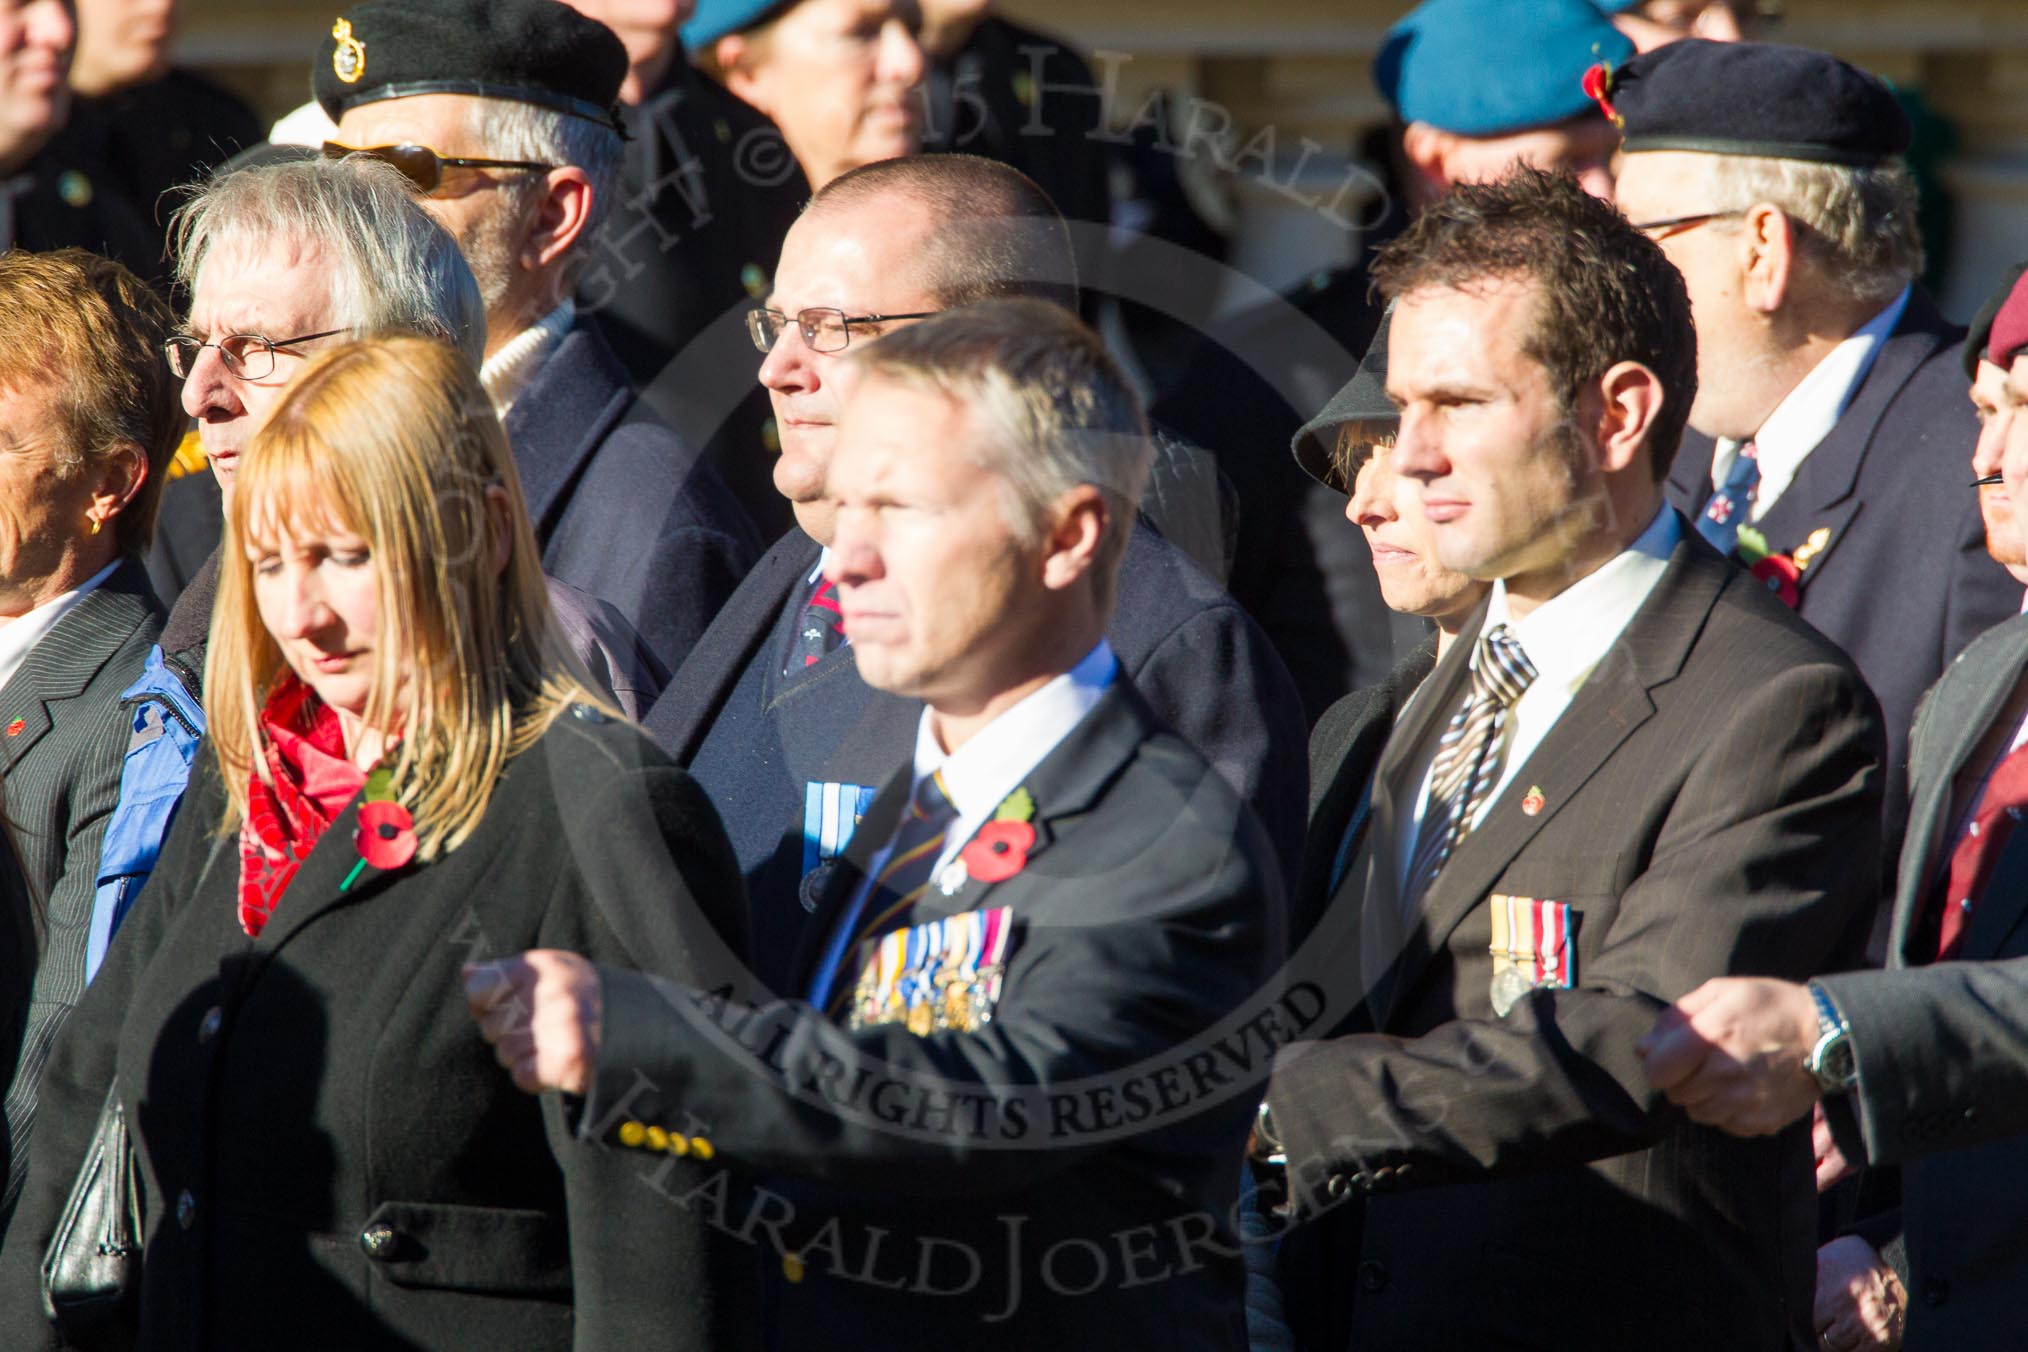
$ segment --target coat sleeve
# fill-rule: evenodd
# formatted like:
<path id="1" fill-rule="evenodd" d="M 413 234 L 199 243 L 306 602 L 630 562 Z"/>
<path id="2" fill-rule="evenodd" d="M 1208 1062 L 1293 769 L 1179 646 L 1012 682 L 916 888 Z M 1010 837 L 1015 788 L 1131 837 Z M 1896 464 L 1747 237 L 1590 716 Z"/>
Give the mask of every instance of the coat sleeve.
<path id="1" fill-rule="evenodd" d="M 1649 1084 L 1634 1048 L 1664 1005 L 1714 975 L 1765 974 L 1797 979 L 1827 968 L 1854 939 L 1877 894 L 1882 745 L 1877 705 L 1848 669 L 1797 666 L 1761 686 L 1703 742 L 1650 849 L 1646 867 L 1622 893 L 1611 929 L 1578 988 L 1532 991 L 1503 1019 L 1460 1019 L 1413 1038 L 1361 1034 L 1296 1046 L 1278 1058 L 1268 1100 L 1300 1189 L 1331 1188 L 1334 1175 L 1361 1189 L 1396 1180 L 1419 1184 L 1572 1165 L 1646 1148 L 1683 1120 Z"/>
<path id="2" fill-rule="evenodd" d="M 1244 1129 L 1268 1055 L 1245 1028 L 1229 1039 L 1230 1061 L 1190 1041 L 1261 989 L 1278 956 L 1267 844 L 1221 784 L 1214 793 L 1182 794 L 1134 858 L 1165 865 L 1110 870 L 1120 919 L 1080 923 L 1019 921 L 1002 993 L 991 1020 L 973 1031 L 915 1035 L 894 1024 L 849 1031 L 802 1001 L 772 1000 L 752 1007 L 718 992 L 608 969 L 601 972 L 604 1018 L 595 1111 L 606 1134 L 630 1121 L 706 1138 L 715 1156 L 755 1170 L 801 1175 L 848 1186 L 935 1196 L 986 1192 L 1066 1169 L 1113 1141 L 1158 1130 Z"/>
<path id="3" fill-rule="evenodd" d="M 1939 1151 L 1963 1149 L 2028 1131 L 2028 966 L 2028 957 L 1989 962 L 1947 962 L 1916 968 L 1845 973 L 1819 979 L 1847 1020 L 1859 1081 L 1842 1105 L 1862 1135 L 1868 1164 L 1890 1164 Z"/>
<path id="4" fill-rule="evenodd" d="M 25 1182 L 0 1242 L 0 1346 L 24 1351 L 58 1345 L 53 1330 L 43 1318 L 40 1294 L 40 1263 L 82 1161 L 117 1063 L 118 1040 L 132 991 L 185 900 L 193 893 L 207 865 L 238 868 L 232 842 L 215 834 L 223 797 L 217 792 L 216 766 L 206 746 L 195 764 L 186 809 L 178 813 L 153 874 L 134 902 L 100 969 L 55 1040 L 37 1088 L 39 1108 Z"/>
<path id="5" fill-rule="evenodd" d="M 738 967 L 744 952 L 744 892 L 739 870 L 710 803 L 689 775 L 670 766 L 635 729 L 608 728 L 610 736 L 582 739 L 599 759 L 565 759 L 557 800 L 563 844 L 573 860 L 540 928 L 540 946 L 580 952 L 597 962 L 697 981 Z M 708 1225 L 701 1211 L 678 1206 L 671 1198 L 709 1183 L 715 1167 L 701 1160 L 651 1160 L 588 1140 L 580 1103 L 551 1094 L 543 1105 L 550 1146 L 564 1175 L 575 1310 L 574 1345 L 587 1350 L 649 1345 L 741 1349 L 755 1327 L 758 1269 L 754 1251 Z"/>

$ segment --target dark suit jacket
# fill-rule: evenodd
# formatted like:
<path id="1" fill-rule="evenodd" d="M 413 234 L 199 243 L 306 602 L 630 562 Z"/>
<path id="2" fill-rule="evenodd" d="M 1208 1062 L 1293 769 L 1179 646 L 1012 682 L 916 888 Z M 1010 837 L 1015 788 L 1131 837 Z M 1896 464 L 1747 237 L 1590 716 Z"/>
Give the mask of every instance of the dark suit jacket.
<path id="1" fill-rule="evenodd" d="M 697 775 L 724 817 L 749 884 L 756 970 L 773 987 L 785 980 L 813 898 L 804 894 L 805 786 L 814 782 L 879 786 L 911 758 L 922 705 L 869 688 L 858 676 L 851 648 L 845 644 L 814 666 L 782 677 L 794 626 L 800 622 L 820 547 L 799 531 L 791 531 L 757 565 L 650 713 L 646 726 L 668 752 Z M 1300 850 L 1303 721 L 1286 672 L 1258 629 L 1204 573 L 1152 530 L 1136 528 L 1123 558 L 1109 638 L 1123 667 L 1161 719 L 1189 740 L 1251 804 L 1275 840 L 1286 878 Z"/>
<path id="2" fill-rule="evenodd" d="M 353 881 L 357 798 L 319 840 L 257 939 L 237 923 L 238 843 L 216 832 L 225 801 L 214 758 L 204 754 L 155 875 L 50 1062 L 35 1165 L 0 1255 L 0 1345 L 22 1350 L 52 1345 L 36 1296 L 36 1270 L 110 1080 L 118 1084 L 142 1164 L 148 1222 L 140 1346 L 477 1349 L 658 1347 L 712 1349 L 739 1343 L 750 1314 L 751 1253 L 712 1238 L 700 1217 L 671 1207 L 636 1178 L 631 1160 L 578 1143 L 565 1102 L 517 1091 L 477 1032 L 461 993 L 460 964 L 553 946 L 706 981 L 739 949 L 739 881 L 705 797 L 630 725 L 567 713 L 506 770 L 475 834 L 440 860 L 388 874 L 368 868 Z M 687 1187 L 702 1170 L 677 1162 L 671 1177 Z M 392 1230 L 385 1246 L 366 1245 L 373 1226 Z"/>
<path id="3" fill-rule="evenodd" d="M 1010 907 L 1015 928 L 995 1012 L 977 1031 L 916 1035 L 893 1023 L 852 1032 L 801 1001 L 773 1001 L 755 1011 L 635 974 L 604 973 L 601 1066 L 593 1113 L 706 1135 L 721 1160 L 827 1184 L 761 1193 L 778 1225 L 763 1243 L 797 1255 L 807 1274 L 773 1293 L 781 1348 L 886 1349 L 901 1343 L 974 1348 L 1242 1349 L 1246 1345 L 1233 1221 L 1240 1157 L 1264 1061 L 1257 1029 L 1235 1033 L 1236 1055 L 1215 1060 L 1196 1039 L 1234 1010 L 1271 1007 L 1265 987 L 1282 951 L 1275 864 L 1257 822 L 1200 756 L 1164 728 L 1124 676 L 1027 777 L 1038 836 L 1020 873 L 994 884 L 974 878 L 949 897 L 932 888 L 911 914 L 914 924 L 986 908 Z M 875 853 L 893 837 L 913 776 L 906 766 L 887 783 L 823 896 L 793 979 L 803 992 Z M 974 1287 L 960 1297 L 924 1293 L 964 1282 L 967 1251 L 978 1264 Z M 1212 1080 L 1177 1074 L 1194 1053 Z"/>
<path id="4" fill-rule="evenodd" d="M 1792 1334 L 1808 1340 L 1817 1216 L 1806 1126 L 1750 1142 L 1688 1125 L 1649 1085 L 1634 1046 L 1664 1004 L 1720 973 L 1809 975 L 1855 953 L 1877 886 L 1881 737 L 1877 705 L 1843 656 L 1690 532 L 1630 624 L 1409 916 L 1396 901 L 1397 822 L 1414 807 L 1421 766 L 1465 694 L 1475 623 L 1437 666 L 1379 760 L 1370 827 L 1330 911 L 1290 970 L 1333 993 L 1324 1022 L 1369 1030 L 1292 1048 L 1278 1059 L 1270 1100 L 1299 1195 L 1316 1217 L 1284 1244 L 1293 1262 L 1306 1244 L 1326 1247 L 1333 1289 L 1308 1345 L 1391 1349 L 1785 1349 Z M 1500 1018 L 1489 1001 L 1492 894 L 1562 901 L 1576 911 L 1574 988 L 1534 990 Z"/>
<path id="5" fill-rule="evenodd" d="M 2028 707 L 2028 619 L 2015 619 L 1974 641 L 1926 697 L 1911 740 L 1912 808 L 1899 868 L 1888 971 L 1850 973 L 1821 979 L 1849 1025 L 1860 1076 L 1853 1094 L 1825 1101 L 1835 1130 L 1871 1164 L 1902 1163 L 1900 1211 L 1863 1222 L 1858 1229 L 1904 1271 L 1913 1298 L 1904 1345 L 1909 1351 L 1998 1352 L 2021 1344 L 2020 1294 L 2028 1280 L 2028 1251 L 2022 1241 L 2028 1189 L 2028 985 L 2028 833 L 2015 832 L 1975 910 L 1957 961 L 1937 963 L 1934 907 L 1960 822 L 1994 757 L 2003 754 Z"/>
<path id="6" fill-rule="evenodd" d="M 746 336 L 743 315 L 768 291 L 783 239 L 810 193 L 807 182 L 772 122 L 676 53 L 660 86 L 626 114 L 630 131 L 618 196 L 579 283 L 577 301 L 610 341 L 636 391 L 693 446 L 699 447 L 768 540 L 793 524 L 787 503 L 774 488 L 764 426 L 773 414 L 757 378 L 761 357 Z"/>
<path id="7" fill-rule="evenodd" d="M 0 693 L 0 728 L 21 730 L 0 734 L 0 756 L 4 756 L 5 804 L 26 877 L 46 908 L 46 940 L 4 1105 L 13 1156 L 0 1218 L 12 1202 L 26 1167 L 28 1142 L 37 1112 L 36 1085 L 51 1044 L 85 988 L 85 961 L 90 919 L 106 826 L 118 796 L 123 760 L 131 732 L 120 712 L 120 694 L 139 676 L 161 625 L 161 612 L 138 561 L 129 559 L 52 627 Z"/>
<path id="8" fill-rule="evenodd" d="M 1830 536 L 1802 574 L 1798 614 L 1847 651 L 1881 702 L 1888 735 L 1887 821 L 1891 851 L 1906 811 L 1906 742 L 1917 701 L 1955 655 L 1981 632 L 2019 612 L 2023 589 L 1985 551 L 1984 530 L 1969 465 L 1979 431 L 1958 356 L 1964 330 L 1946 321 L 1919 288 L 1836 426 L 1804 461 L 1795 478 L 1758 525 L 1774 554 L 1791 554 L 1821 528 Z M 1711 495 L 1712 441 L 1690 431 L 1670 471 L 1669 500 L 1693 520 Z"/>
<path id="9" fill-rule="evenodd" d="M 670 671 L 676 669 L 761 550 L 750 522 L 701 454 L 639 403 L 605 340 L 581 319 L 516 400 L 505 421 L 547 573 L 616 605 Z"/>

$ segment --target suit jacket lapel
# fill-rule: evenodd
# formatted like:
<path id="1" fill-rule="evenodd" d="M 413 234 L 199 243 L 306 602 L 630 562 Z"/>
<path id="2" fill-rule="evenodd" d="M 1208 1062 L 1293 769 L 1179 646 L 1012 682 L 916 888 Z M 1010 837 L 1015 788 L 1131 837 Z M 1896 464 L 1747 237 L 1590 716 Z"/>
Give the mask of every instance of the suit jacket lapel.
<path id="1" fill-rule="evenodd" d="M 1136 749 L 1160 726 L 1123 671 L 1100 701 L 1022 781 L 1036 803 L 1036 841 L 1027 853 L 1031 862 L 1056 842 L 1069 824 L 1089 810 Z M 814 921 L 807 927 L 794 964 L 794 998 L 805 994 L 827 945 L 865 879 L 873 857 L 891 841 L 914 782 L 912 761 L 892 776 L 866 814 L 820 896 Z M 996 904 L 995 889 L 1011 886 L 1023 875 L 992 884 L 972 878 L 949 896 L 933 885 L 914 907 L 910 923 L 920 923 Z"/>
<path id="2" fill-rule="evenodd" d="M 1672 462 L 1667 481 L 1668 496 L 1671 503 L 1694 523 L 1697 519 L 1714 490 L 1710 475 L 1715 455 L 1715 440 L 1691 429 L 1685 429 L 1678 453 Z"/>
<path id="3" fill-rule="evenodd" d="M 1818 528 L 1831 528 L 1826 550 L 1836 545 L 1850 519 L 1864 505 L 1848 501 L 1873 442 L 1875 430 L 1899 391 L 1952 331 L 1920 289 L 1913 292 L 1899 324 L 1884 344 L 1845 411 L 1825 438 L 1805 457 L 1793 480 L 1758 525 L 1774 552 L 1790 553 Z M 1842 503 L 1845 509 L 1832 520 L 1832 509 Z M 1820 567 L 1825 556 L 1820 553 L 1810 567 Z"/>
<path id="4" fill-rule="evenodd" d="M 80 695 L 117 651 L 158 606 L 140 564 L 128 558 L 99 586 L 78 601 L 30 652 L 4 688 L 0 688 L 0 754 L 10 768 L 24 759 L 52 728 L 51 706 Z"/>
<path id="5" fill-rule="evenodd" d="M 634 399 L 623 372 L 601 336 L 582 319 L 569 331 L 514 403 L 504 424 L 524 487 L 529 515 L 545 548 L 565 501 L 588 460 Z"/>
<path id="6" fill-rule="evenodd" d="M 649 725 L 664 748 L 678 763 L 686 764 L 694 757 L 719 710 L 758 649 L 774 631 L 784 606 L 816 563 L 821 548 L 800 530 L 792 528 L 741 581 L 670 681 L 664 699 L 651 714 Z"/>
<path id="7" fill-rule="evenodd" d="M 1321 782 L 1310 815 L 1307 844 L 1295 895 L 1305 898 L 1318 897 L 1329 886 L 1331 871 L 1362 800 L 1367 808 L 1362 840 L 1373 822 L 1373 794 L 1378 768 L 1399 711 L 1435 667 L 1434 639 L 1420 646 L 1392 672 L 1386 682 L 1375 688 L 1357 723 L 1346 729 L 1337 745 L 1319 748 L 1312 770 Z M 1355 861 L 1360 841 L 1352 846 Z"/>
<path id="8" fill-rule="evenodd" d="M 1483 903 L 1494 883 L 1533 838 L 1655 711 L 1649 691 L 1677 674 L 1721 589 L 1736 573 L 1688 527 L 1654 590 L 1545 737 L 1444 866 L 1422 900 L 1392 988 L 1397 999 L 1464 918 Z M 1543 787 L 1544 806 L 1532 815 L 1521 810 L 1520 801 L 1535 784 Z"/>

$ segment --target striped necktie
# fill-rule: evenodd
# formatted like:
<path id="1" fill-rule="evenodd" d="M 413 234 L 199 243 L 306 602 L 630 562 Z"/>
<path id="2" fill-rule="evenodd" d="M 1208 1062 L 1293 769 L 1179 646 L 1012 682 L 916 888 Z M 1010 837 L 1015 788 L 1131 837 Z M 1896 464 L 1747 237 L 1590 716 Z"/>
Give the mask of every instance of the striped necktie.
<path id="1" fill-rule="evenodd" d="M 930 883 L 949 830 L 959 814 L 943 786 L 940 773 L 933 773 L 918 784 L 878 875 L 832 936 L 811 989 L 811 1002 L 830 1012 L 850 998 L 858 970 L 842 973 L 838 970 L 848 960 L 857 963 L 867 944 L 908 923 L 909 912 Z"/>
<path id="2" fill-rule="evenodd" d="M 1417 904 L 1458 844 L 1470 830 L 1499 775 L 1499 750 L 1511 708 L 1537 676 L 1536 669 L 1505 625 L 1497 625 L 1478 640 L 1469 696 L 1442 736 L 1431 769 L 1430 788 L 1402 900 L 1405 910 Z"/>
<path id="3" fill-rule="evenodd" d="M 1735 548 L 1739 529 L 1750 517 L 1760 478 L 1756 444 L 1750 441 L 1738 448 L 1724 480 L 1708 501 L 1697 522 L 1698 532 L 1721 553 L 1730 554 Z"/>

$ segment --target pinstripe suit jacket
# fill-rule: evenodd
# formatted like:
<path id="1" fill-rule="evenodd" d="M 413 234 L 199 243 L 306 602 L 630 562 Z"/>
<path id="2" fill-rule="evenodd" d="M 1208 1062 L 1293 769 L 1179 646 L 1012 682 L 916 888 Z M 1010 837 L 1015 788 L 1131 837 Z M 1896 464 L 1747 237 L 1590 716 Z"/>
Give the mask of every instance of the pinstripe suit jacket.
<path id="1" fill-rule="evenodd" d="M 1723 972 L 1806 976 L 1856 952 L 1876 896 L 1883 737 L 1877 703 L 1842 654 L 1688 530 L 1655 589 L 1558 721 L 1410 912 L 1396 901 L 1395 822 L 1412 808 L 1421 765 L 1465 693 L 1476 622 L 1440 663 L 1390 739 L 1375 776 L 1371 826 L 1294 973 L 1335 998 L 1323 1024 L 1359 1031 L 1284 1051 L 1269 1095 L 1298 1196 L 1316 1217 L 1283 1246 L 1295 1271 L 1306 1245 L 1326 1249 L 1333 1289 L 1305 1346 L 1418 1352 L 1467 1347 L 1772 1352 L 1808 1331 L 1817 1219 L 1806 1128 L 1747 1142 L 1688 1125 L 1649 1085 L 1633 1048 L 1665 1003 Z M 1490 1002 L 1492 894 L 1561 901 L 1574 910 L 1575 986 L 1532 991 L 1501 1018 Z"/>
<path id="2" fill-rule="evenodd" d="M 129 559 L 49 630 L 0 693 L 0 756 L 4 757 L 6 802 L 24 872 L 46 904 L 47 936 L 5 1105 L 12 1154 L 0 1219 L 10 1210 L 26 1166 L 26 1145 L 34 1116 L 36 1083 L 54 1037 L 84 989 L 87 937 L 104 832 L 117 797 L 129 730 L 119 712 L 120 694 L 139 674 L 161 627 L 162 612 L 139 561 Z"/>

